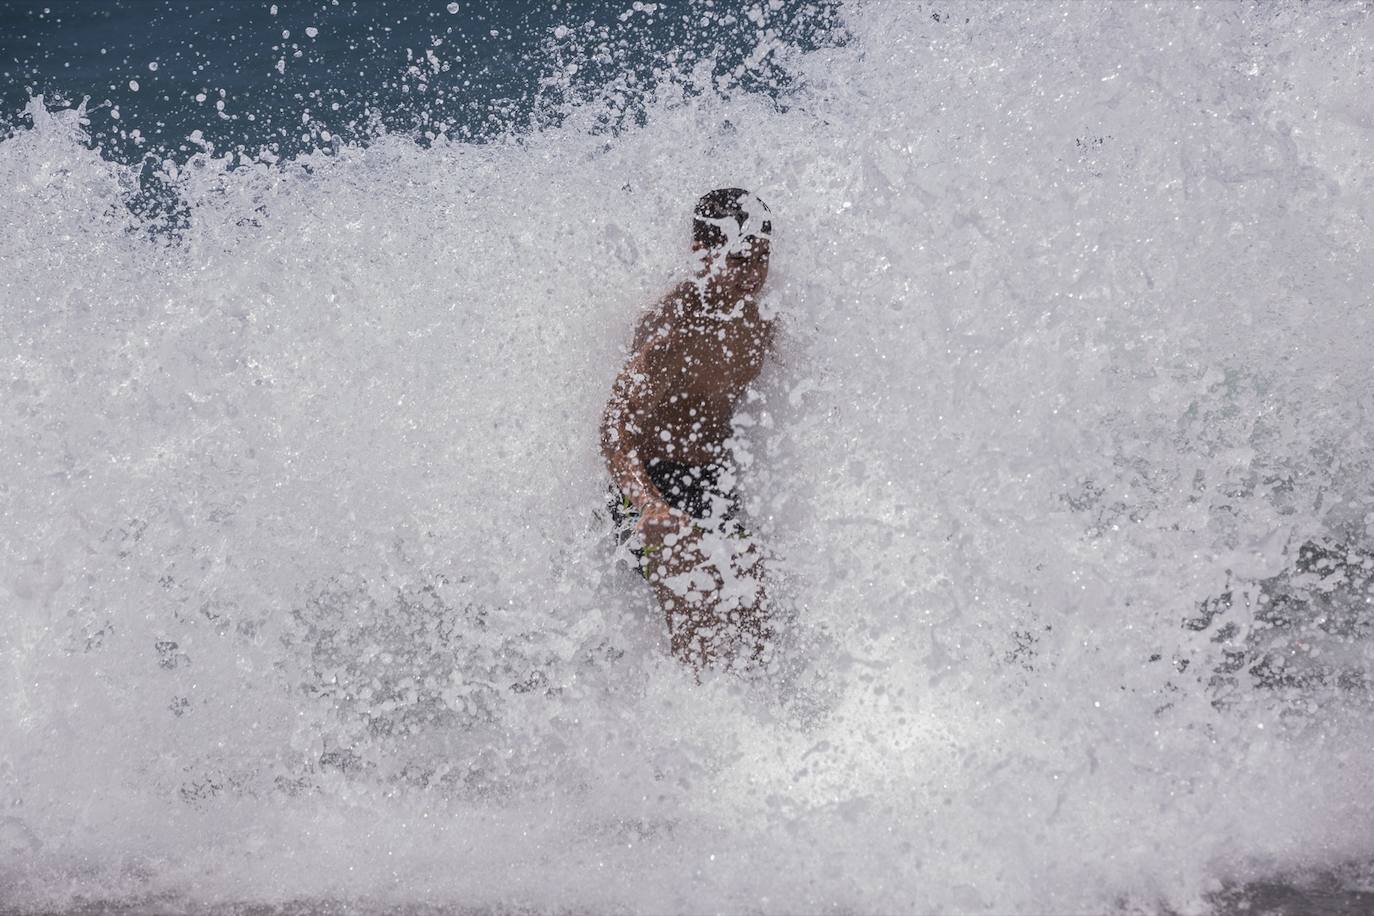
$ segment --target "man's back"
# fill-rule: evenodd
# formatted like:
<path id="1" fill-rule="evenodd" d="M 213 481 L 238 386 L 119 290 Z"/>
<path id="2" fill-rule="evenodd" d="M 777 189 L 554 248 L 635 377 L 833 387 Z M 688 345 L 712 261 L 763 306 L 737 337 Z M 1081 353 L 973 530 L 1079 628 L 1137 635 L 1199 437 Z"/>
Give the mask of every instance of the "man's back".
<path id="1" fill-rule="evenodd" d="M 759 374 L 772 342 L 772 324 L 761 319 L 752 295 L 737 296 L 730 309 L 720 307 L 733 290 L 707 289 L 704 283 L 689 281 L 679 285 L 642 321 L 636 335 L 636 352 L 647 368 L 666 382 L 640 403 L 643 414 L 637 446 L 645 460 L 656 458 L 694 464 L 717 460 L 730 433 L 732 416 L 739 398 Z"/>

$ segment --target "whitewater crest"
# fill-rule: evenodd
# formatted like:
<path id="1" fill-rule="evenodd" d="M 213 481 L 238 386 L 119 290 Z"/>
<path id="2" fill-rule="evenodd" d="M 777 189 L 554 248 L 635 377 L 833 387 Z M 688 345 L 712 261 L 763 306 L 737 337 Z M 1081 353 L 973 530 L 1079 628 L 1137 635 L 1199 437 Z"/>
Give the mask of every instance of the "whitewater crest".
<path id="1" fill-rule="evenodd" d="M 786 67 L 785 95 L 717 90 L 696 63 L 638 98 L 571 92 L 557 118 L 480 143 L 386 135 L 268 163 L 193 145 L 182 159 L 123 166 L 86 145 L 80 109 L 50 110 L 37 99 L 0 152 L 0 901 L 36 912 L 100 899 L 187 909 L 316 900 L 602 911 L 916 912 L 1209 911 L 1237 882 L 1349 867 L 1374 855 L 1370 694 L 1374 663 L 1374 388 L 1369 379 L 1373 128 L 1358 90 L 1374 41 L 1368 8 L 870 3 L 845 9 L 845 41 L 803 53 L 773 46 L 762 5 L 754 66 Z M 607 543 L 596 426 L 637 315 L 685 266 L 690 202 L 716 186 L 750 187 L 774 211 L 774 273 L 766 305 L 783 324 L 782 352 L 736 417 L 746 511 L 775 558 L 784 633 L 766 677 L 694 679 L 670 658 L 651 596 Z M 151 207 L 145 168 L 175 193 Z"/>

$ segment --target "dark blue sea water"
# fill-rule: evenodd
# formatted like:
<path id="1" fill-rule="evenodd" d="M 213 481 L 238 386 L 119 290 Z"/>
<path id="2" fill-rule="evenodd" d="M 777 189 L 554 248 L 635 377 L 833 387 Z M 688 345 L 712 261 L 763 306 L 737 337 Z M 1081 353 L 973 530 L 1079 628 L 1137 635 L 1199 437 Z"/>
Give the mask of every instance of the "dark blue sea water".
<path id="1" fill-rule="evenodd" d="M 594 92 L 613 77 L 642 92 L 662 74 L 704 61 L 723 87 L 778 95 L 790 83 L 786 70 L 767 59 L 740 66 L 758 44 L 749 10 L 762 8 L 781 47 L 809 48 L 840 40 L 838 0 L 791 0 L 761 5 L 737 0 L 648 3 L 580 0 L 279 0 L 0 0 L 0 116 L 13 123 L 33 95 L 74 104 L 86 100 L 91 140 L 124 161 L 149 153 L 185 159 L 192 131 L 219 151 L 269 151 L 278 156 L 375 135 L 381 130 L 471 138 L 491 137 L 551 116 L 571 93 Z"/>

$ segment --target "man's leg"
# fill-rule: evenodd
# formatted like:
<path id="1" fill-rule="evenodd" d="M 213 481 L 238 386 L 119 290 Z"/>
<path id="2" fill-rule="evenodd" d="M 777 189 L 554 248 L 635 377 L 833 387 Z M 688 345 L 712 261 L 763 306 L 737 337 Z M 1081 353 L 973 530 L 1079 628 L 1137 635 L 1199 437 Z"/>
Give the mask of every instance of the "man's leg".
<path id="1" fill-rule="evenodd" d="M 770 634 L 764 585 L 765 567 L 758 546 L 739 538 L 710 533 L 699 528 L 665 538 L 646 559 L 645 573 L 666 616 L 673 654 L 697 669 L 717 663 L 730 665 L 760 661 Z"/>

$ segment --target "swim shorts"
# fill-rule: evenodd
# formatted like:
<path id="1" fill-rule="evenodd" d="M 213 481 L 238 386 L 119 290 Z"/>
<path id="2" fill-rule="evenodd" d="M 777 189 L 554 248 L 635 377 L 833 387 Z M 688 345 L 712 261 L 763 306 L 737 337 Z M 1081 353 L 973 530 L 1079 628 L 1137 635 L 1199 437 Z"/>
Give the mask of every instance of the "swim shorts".
<path id="1" fill-rule="evenodd" d="M 733 487 L 726 491 L 719 481 L 726 469 L 722 464 L 690 465 L 654 459 L 645 467 L 650 480 L 669 505 L 689 515 L 703 527 L 723 528 L 738 537 L 745 538 L 749 536 L 739 519 L 740 509 L 739 498 Z M 634 525 L 640 514 L 613 485 L 609 496 L 608 507 L 618 545 L 630 547 L 631 552 L 641 561 L 653 552 L 653 548 L 646 548 L 637 544 Z M 645 568 L 641 562 L 641 574 Z"/>

